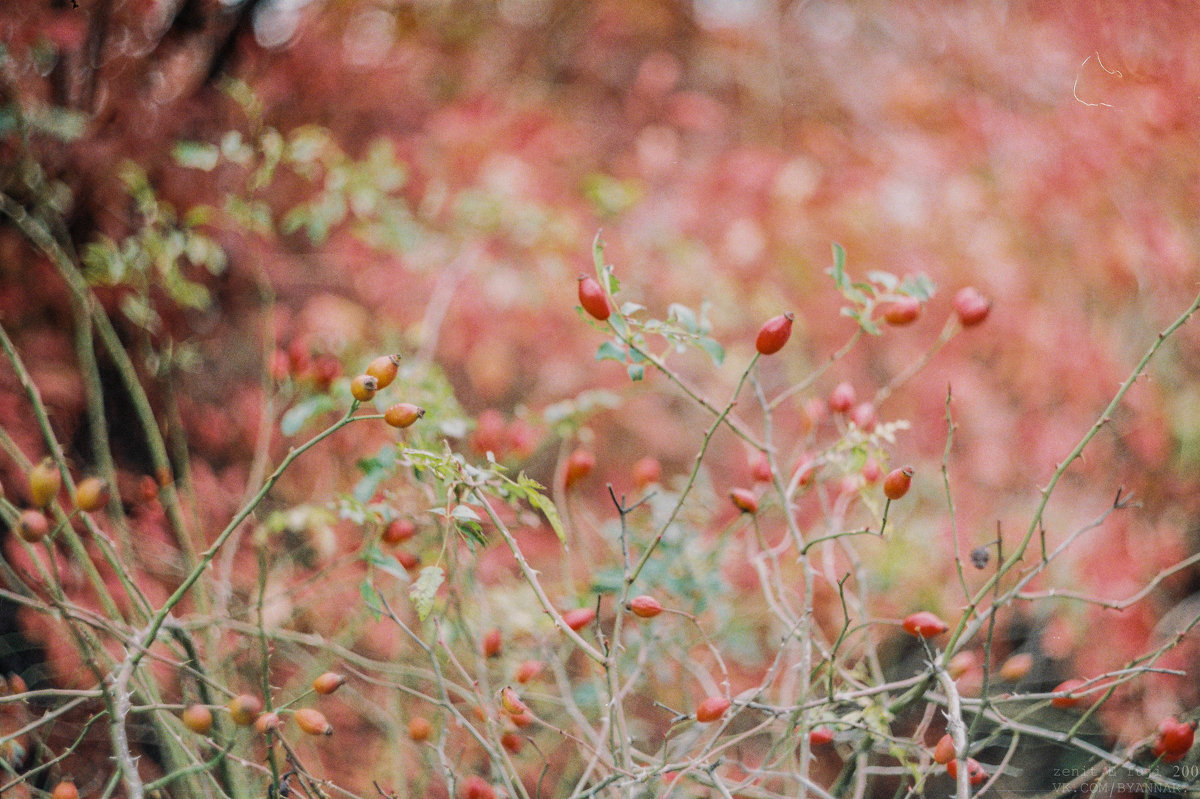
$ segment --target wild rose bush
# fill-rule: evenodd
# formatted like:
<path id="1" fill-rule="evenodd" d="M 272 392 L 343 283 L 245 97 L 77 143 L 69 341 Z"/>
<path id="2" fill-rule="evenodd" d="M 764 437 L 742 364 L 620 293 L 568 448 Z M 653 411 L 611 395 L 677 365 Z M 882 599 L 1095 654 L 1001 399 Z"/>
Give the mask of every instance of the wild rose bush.
<path id="1" fill-rule="evenodd" d="M 96 65 L 101 104 L 133 101 L 141 68 L 159 90 L 97 129 L 48 97 L 89 70 L 81 52 L 97 18 L 7 9 L 18 31 L 4 73 L 25 114 L 4 144 L 21 168 L 5 175 L 5 298 L 5 599 L 11 603 L 3 790 L 33 794 L 74 773 L 84 794 L 259 795 L 744 795 L 933 792 L 955 791 L 1060 792 L 1102 782 L 1182 790 L 1192 782 L 1193 624 L 1182 517 L 1188 512 L 1186 393 L 1167 403 L 1159 386 L 1186 386 L 1192 325 L 1155 338 L 1187 304 L 1180 267 L 1145 277 L 1169 298 L 1138 307 L 1115 302 L 1130 270 L 1083 233 L 1063 205 L 1103 206 L 1085 175 L 1130 179 L 1120 147 L 1149 134 L 1124 114 L 1081 125 L 1082 103 L 1052 119 L 1062 180 L 1022 182 L 1012 154 L 1046 131 L 1017 126 L 998 185 L 948 180 L 960 201 L 933 212 L 907 202 L 913 183 L 837 127 L 916 124 L 968 163 L 990 120 L 1021 108 L 939 103 L 944 87 L 920 69 L 888 75 L 886 103 L 828 100 L 803 127 L 802 156 L 736 142 L 735 122 L 765 118 L 753 76 L 735 78 L 747 97 L 740 116 L 669 48 L 672 20 L 598 6 L 554 31 L 579 36 L 573 85 L 637 136 L 581 113 L 499 102 L 486 88 L 495 33 L 480 25 L 464 39 L 478 59 L 450 101 L 438 72 L 471 60 L 429 20 L 396 37 L 410 71 L 359 64 L 383 84 L 312 66 L 337 62 L 340 42 L 361 41 L 369 8 L 314 16 L 308 45 L 278 52 L 281 67 L 192 96 L 151 71 L 162 64 L 185 74 L 195 53 L 168 36 L 162 58 Z M 1189 164 L 1185 128 L 1170 122 L 1174 85 L 1128 50 L 1120 64 L 1138 83 L 1084 67 L 1078 87 L 1146 107 L 1163 163 Z M 978 209 L 992 189 L 998 202 L 1030 210 L 1020 229 L 1048 259 L 1069 236 L 1091 283 L 1031 287 Z M 18 518 L 37 502 L 27 477 L 46 454 L 64 485 L 47 512 L 48 537 Z M 404 355 L 395 383 L 358 402 L 351 381 L 383 352 Z M 729 64 L 769 43 L 699 35 L 697 60 Z M 1155 256 L 1177 267 L 1188 247 L 1165 218 L 1144 214 Z M 979 279 L 997 304 L 983 324 L 963 331 L 959 289 Z M 602 99 L 628 42 L 641 35 L 657 44 L 636 59 L 621 103 Z M 114 486 L 107 509 L 79 512 L 71 483 L 93 472 Z M 579 272 L 591 273 L 613 311 L 602 323 L 575 307 Z M 758 326 L 795 310 L 790 342 L 756 359 Z M 1089 290 L 1113 327 L 1100 337 L 1069 300 Z M 398 434 L 379 417 L 397 402 L 421 405 L 426 415 Z M 312 124 L 330 95 L 375 116 Z M 124 5 L 113 19 L 135 37 L 154 33 Z M 292 104 L 288 67 L 313 78 L 302 104 Z M 1123 224 L 1111 225 L 1112 252 L 1138 252 Z M 908 493 L 885 487 L 890 471 L 915 467 Z M 1142 194 L 1147 207 L 1169 208 L 1158 183 Z M 990 265 L 987 275 L 969 276 L 957 260 Z M 917 40 L 928 33 L 911 20 L 896 28 Z M 1021 103 L 1037 103 L 1037 87 L 1019 84 Z"/>

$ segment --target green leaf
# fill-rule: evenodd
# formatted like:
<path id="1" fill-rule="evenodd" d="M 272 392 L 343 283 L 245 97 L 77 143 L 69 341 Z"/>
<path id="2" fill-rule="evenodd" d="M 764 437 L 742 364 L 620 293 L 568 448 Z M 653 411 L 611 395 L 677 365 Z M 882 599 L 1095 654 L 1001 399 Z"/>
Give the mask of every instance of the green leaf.
<path id="1" fill-rule="evenodd" d="M 388 472 L 383 469 L 374 469 L 366 473 L 355 485 L 353 489 L 353 496 L 360 502 L 367 502 L 374 496 L 380 484 L 386 480 L 388 476 Z"/>
<path id="2" fill-rule="evenodd" d="M 922 301 L 927 301 L 932 298 L 936 291 L 936 285 L 929 277 L 924 274 L 906 276 L 899 286 L 901 292 Z"/>
<path id="3" fill-rule="evenodd" d="M 627 361 L 627 355 L 624 349 L 619 345 L 611 341 L 605 341 L 600 345 L 595 356 L 595 360 L 599 361 L 606 360 L 612 360 L 622 362 Z"/>
<path id="4" fill-rule="evenodd" d="M 487 539 L 482 530 L 480 516 L 471 508 L 464 505 L 457 505 L 450 511 L 449 518 L 457 530 L 467 538 L 483 546 L 488 543 Z"/>
<path id="5" fill-rule="evenodd" d="M 180 166 L 207 171 L 212 171 L 217 165 L 220 158 L 220 151 L 215 145 L 198 142 L 183 141 L 176 143 L 172 151 L 172 157 Z"/>
<path id="6" fill-rule="evenodd" d="M 135 294 L 126 294 L 121 299 L 119 303 L 122 313 L 132 322 L 139 327 L 143 328 L 152 333 L 157 331 L 161 324 L 161 319 L 145 298 Z"/>
<path id="7" fill-rule="evenodd" d="M 713 339 L 706 337 L 702 337 L 697 340 L 697 344 L 708 354 L 713 361 L 715 365 L 720 366 L 723 362 L 725 355 L 725 351 L 721 345 Z"/>
<path id="8" fill-rule="evenodd" d="M 883 286 L 887 292 L 891 292 L 895 290 L 900 280 L 893 274 L 889 272 L 878 270 L 871 270 L 866 273 L 867 279 L 872 282 Z"/>
<path id="9" fill-rule="evenodd" d="M 457 505 L 450 511 L 450 518 L 456 522 L 465 521 L 469 521 L 478 523 L 482 520 L 473 509 L 465 505 Z"/>
<path id="10" fill-rule="evenodd" d="M 189 208 L 183 215 L 181 221 L 184 227 L 192 228 L 208 224 L 213 218 L 214 214 L 214 210 L 212 206 L 202 204 Z"/>
<path id="11" fill-rule="evenodd" d="M 470 540 L 482 546 L 486 546 L 488 542 L 486 536 L 484 535 L 480 524 L 473 522 L 459 522 L 454 525 L 460 533 Z"/>
<path id="12" fill-rule="evenodd" d="M 868 282 L 856 281 L 851 284 L 854 290 L 858 291 L 858 296 L 861 297 L 860 302 L 864 302 L 869 297 L 875 296 L 876 290 L 875 286 Z"/>
<path id="13" fill-rule="evenodd" d="M 280 223 L 280 230 L 285 234 L 291 234 L 295 232 L 305 225 L 308 217 L 311 212 L 306 205 L 301 204 L 291 209 L 285 214 Z"/>
<path id="14" fill-rule="evenodd" d="M 596 274 L 598 279 L 602 279 L 604 271 L 604 244 L 599 230 L 593 240 L 593 255 Z"/>
<path id="15" fill-rule="evenodd" d="M 283 415 L 280 425 L 281 432 L 286 436 L 295 435 L 312 417 L 333 409 L 334 405 L 333 399 L 328 394 L 319 394 L 308 398 L 296 404 Z"/>
<path id="16" fill-rule="evenodd" d="M 837 288 L 842 289 L 845 285 L 846 281 L 845 272 L 845 260 L 846 256 L 844 248 L 839 244 L 835 242 L 832 246 L 833 256 L 833 265 L 831 268 L 830 273 Z"/>
<path id="17" fill-rule="evenodd" d="M 307 125 L 292 131 L 287 146 L 285 158 L 292 163 L 309 163 L 316 160 L 330 143 L 330 137 L 327 130 L 315 125 Z"/>
<path id="18" fill-rule="evenodd" d="M 600 214 L 609 216 L 621 213 L 636 204 L 641 198 L 643 191 L 640 183 L 634 180 L 623 180 L 600 173 L 593 173 L 584 177 L 582 184 L 583 194 Z"/>
<path id="19" fill-rule="evenodd" d="M 854 474 L 858 473 L 862 468 L 868 457 L 867 453 L 863 447 L 860 446 L 855 448 L 851 451 L 849 460 L 846 466 L 847 473 Z"/>
<path id="20" fill-rule="evenodd" d="M 611 265 L 609 265 L 603 271 L 601 275 L 601 282 L 605 284 L 606 291 L 611 296 L 619 293 L 620 287 L 620 283 L 615 274 Z"/>
<path id="21" fill-rule="evenodd" d="M 377 591 L 371 582 L 369 578 L 364 578 L 360 584 L 360 593 L 366 606 L 370 610 L 375 621 L 379 621 L 382 617 L 382 613 L 383 609 L 378 600 Z"/>
<path id="22" fill-rule="evenodd" d="M 686 306 L 678 303 L 671 303 L 668 309 L 668 318 L 677 323 L 690 333 L 695 334 L 699 333 L 696 316 L 694 312 Z"/>
<path id="23" fill-rule="evenodd" d="M 618 567 L 599 570 L 593 574 L 588 593 L 597 594 L 616 594 L 621 590 L 624 580 L 624 571 Z"/>
<path id="24" fill-rule="evenodd" d="M 623 316 L 628 316 L 645 309 L 645 306 L 631 301 L 623 303 L 620 307 L 620 311 Z"/>
<path id="25" fill-rule="evenodd" d="M 371 544 L 363 552 L 362 559 L 372 566 L 405 582 L 410 580 L 407 570 L 395 557 L 384 553 L 375 544 Z"/>
<path id="26" fill-rule="evenodd" d="M 50 135 L 66 143 L 82 137 L 90 118 L 86 113 L 57 106 L 36 104 L 24 110 L 25 120 L 29 127 L 41 133 Z"/>
<path id="27" fill-rule="evenodd" d="M 526 476 L 522 473 L 519 477 L 519 485 L 525 488 L 525 495 L 530 504 L 545 516 L 562 544 L 566 542 L 565 530 L 563 526 L 556 507 L 550 499 L 538 491 L 542 486 Z"/>
<path id="28" fill-rule="evenodd" d="M 409 594 L 421 621 L 425 620 L 432 610 L 436 592 L 444 581 L 445 574 L 443 569 L 438 566 L 427 566 L 422 569 L 416 582 L 411 586 Z"/>
<path id="29" fill-rule="evenodd" d="M 856 309 L 847 307 L 841 308 L 841 315 L 849 317 L 855 320 L 863 331 L 871 335 L 880 335 L 881 333 L 877 325 L 867 316 Z"/>
<path id="30" fill-rule="evenodd" d="M 629 364 L 627 367 L 627 372 L 630 380 L 636 382 L 640 381 L 644 378 L 645 368 L 643 364 Z"/>

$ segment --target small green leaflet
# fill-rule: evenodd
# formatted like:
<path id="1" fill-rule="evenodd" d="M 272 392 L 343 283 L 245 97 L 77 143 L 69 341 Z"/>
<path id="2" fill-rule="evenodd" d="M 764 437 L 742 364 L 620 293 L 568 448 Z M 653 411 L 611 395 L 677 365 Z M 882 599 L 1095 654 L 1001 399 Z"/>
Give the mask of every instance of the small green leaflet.
<path id="1" fill-rule="evenodd" d="M 599 230 L 594 238 L 593 249 L 594 261 L 597 277 L 610 296 L 618 293 L 620 285 L 611 268 L 604 264 L 604 245 Z"/>
<path id="2" fill-rule="evenodd" d="M 210 171 L 216 167 L 220 158 L 220 150 L 214 145 L 197 142 L 181 141 L 176 144 L 172 154 L 176 162 L 182 166 L 206 171 Z"/>
<path id="3" fill-rule="evenodd" d="M 836 286 L 839 290 L 843 289 L 846 283 L 845 272 L 844 268 L 846 255 L 843 247 L 839 244 L 835 242 L 832 246 L 834 264 L 829 271 L 833 279 Z"/>
<path id="4" fill-rule="evenodd" d="M 598 277 L 602 275 L 604 268 L 604 246 L 600 231 L 598 231 L 594 238 L 593 245 L 593 253 L 595 269 Z"/>
<path id="5" fill-rule="evenodd" d="M 879 284 L 887 292 L 894 292 L 900 280 L 892 273 L 880 270 L 868 270 L 866 274 L 867 279 L 873 283 Z"/>
<path id="6" fill-rule="evenodd" d="M 382 608 L 377 598 L 377 590 L 371 582 L 369 578 L 364 578 L 360 584 L 360 592 L 365 604 L 372 614 L 375 621 L 379 621 L 382 617 Z"/>
<path id="7" fill-rule="evenodd" d="M 926 275 L 922 273 L 913 276 L 906 276 L 899 287 L 902 292 L 919 300 L 926 301 L 930 299 L 936 291 L 936 284 Z"/>
<path id="8" fill-rule="evenodd" d="M 565 544 L 566 538 L 564 529 L 556 507 L 551 500 L 540 492 L 544 487 L 522 473 L 518 477 L 518 485 L 524 492 L 529 503 L 546 517 L 561 543 Z"/>
<path id="9" fill-rule="evenodd" d="M 362 559 L 372 566 L 406 582 L 410 580 L 407 570 L 395 557 L 383 553 L 376 545 L 372 544 L 365 549 L 362 555 Z"/>
<path id="10" fill-rule="evenodd" d="M 688 332 L 694 334 L 699 334 L 704 332 L 698 323 L 696 315 L 694 311 L 688 307 L 679 303 L 671 303 L 668 309 L 668 319 L 675 322 Z"/>
<path id="11" fill-rule="evenodd" d="M 841 310 L 841 315 L 849 317 L 853 319 L 857 322 L 864 332 L 877 336 L 882 334 L 879 328 L 866 314 L 855 308 L 843 307 Z"/>
<path id="12" fill-rule="evenodd" d="M 718 342 L 713 339 L 706 337 L 700 337 L 696 342 L 711 358 L 715 365 L 720 366 L 723 362 L 725 355 L 725 350 Z"/>
<path id="13" fill-rule="evenodd" d="M 480 517 L 469 507 L 465 505 L 455 505 L 450 514 L 450 518 L 458 531 L 482 546 L 487 544 L 487 539 L 482 530 Z"/>
<path id="14" fill-rule="evenodd" d="M 436 592 L 444 581 L 444 570 L 438 566 L 427 566 L 421 569 L 419 578 L 410 589 L 409 595 L 416 609 L 420 620 L 424 621 L 432 610 Z"/>
<path id="15" fill-rule="evenodd" d="M 612 341 L 606 341 L 601 344 L 596 353 L 595 360 L 599 361 L 606 360 L 612 360 L 624 362 L 627 356 L 625 350 L 617 344 Z"/>
<path id="16" fill-rule="evenodd" d="M 353 490 L 353 495 L 359 502 L 366 503 L 374 496 L 380 484 L 387 479 L 395 465 L 397 449 L 394 444 L 388 443 L 381 447 L 377 454 L 371 457 L 360 459 L 356 465 L 362 471 L 364 476 L 357 482 Z"/>
<path id="17" fill-rule="evenodd" d="M 334 408 L 334 399 L 327 394 L 318 394 L 301 401 L 286 412 L 281 419 L 280 428 L 282 433 L 287 436 L 295 435 L 311 418 Z"/>

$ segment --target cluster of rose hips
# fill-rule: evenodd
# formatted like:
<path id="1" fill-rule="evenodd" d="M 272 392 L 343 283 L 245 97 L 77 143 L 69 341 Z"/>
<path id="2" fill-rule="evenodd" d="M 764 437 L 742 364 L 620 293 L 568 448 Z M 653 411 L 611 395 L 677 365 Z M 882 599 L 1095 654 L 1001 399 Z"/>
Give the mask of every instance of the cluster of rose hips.
<path id="1" fill-rule="evenodd" d="M 251 694 L 241 694 L 232 698 L 225 706 L 231 720 L 236 726 L 251 727 L 261 735 L 278 734 L 283 722 L 279 714 L 272 711 L 263 713 L 263 703 L 258 697 Z M 299 730 L 309 735 L 318 736 L 331 736 L 334 730 L 324 714 L 314 708 L 296 708 L 291 714 Z M 206 735 L 211 731 L 214 719 L 212 708 L 203 704 L 191 704 L 181 712 L 181 719 L 185 727 L 199 735 Z M 320 695 L 331 695 L 347 681 L 343 675 L 333 672 L 324 672 L 312 682 L 312 691 Z"/>
<path id="2" fill-rule="evenodd" d="M 354 378 L 351 382 L 350 390 L 355 402 L 367 402 L 373 399 L 376 393 L 390 385 L 396 378 L 399 368 L 400 356 L 395 354 L 378 356 L 369 363 L 364 373 Z M 384 421 L 392 427 L 406 428 L 412 425 L 424 415 L 424 409 L 410 403 L 398 403 L 389 407 L 384 414 Z"/>
<path id="3" fill-rule="evenodd" d="M 62 486 L 61 474 L 54 460 L 48 456 L 31 469 L 28 475 L 28 491 L 32 507 L 21 511 L 17 519 L 15 530 L 18 536 L 28 543 L 36 543 L 46 538 L 52 529 L 45 511 L 57 497 Z M 108 504 L 111 493 L 107 481 L 92 476 L 81 479 L 75 488 L 74 503 L 78 511 L 91 513 L 102 509 Z"/>
<path id="4" fill-rule="evenodd" d="M 828 401 L 829 409 L 836 414 L 845 414 L 860 430 L 871 431 L 876 421 L 875 406 L 867 400 L 859 404 L 853 385 L 843 382 L 832 391 Z M 790 338 L 795 317 L 790 311 L 769 319 L 762 325 L 755 339 L 756 350 L 760 356 L 772 355 L 782 350 Z M 973 287 L 965 287 L 957 292 L 951 305 L 963 329 L 975 326 L 986 320 L 991 308 L 991 301 Z M 578 279 L 578 297 L 581 307 L 596 320 L 605 321 L 611 316 L 612 307 L 601 282 L 592 276 L 582 275 Z M 883 317 L 889 324 L 900 326 L 909 324 L 919 317 L 923 305 L 916 297 L 901 296 L 883 306 Z M 884 480 L 884 495 L 891 501 L 900 499 L 908 492 L 913 474 L 912 468 L 907 466 L 890 472 Z M 567 466 L 566 483 L 568 487 L 591 471 L 595 461 L 591 453 L 579 450 L 572 454 Z M 758 511 L 758 498 L 751 490 L 739 487 L 731 490 L 729 499 L 739 511 L 752 514 Z M 755 463 L 755 480 L 770 482 L 770 468 L 764 456 Z M 807 485 L 815 474 L 815 463 L 802 464 L 801 485 Z M 638 480 L 640 487 L 656 481 L 661 473 L 656 469 L 653 474 Z M 871 474 L 864 473 L 869 483 L 878 478 L 878 465 L 873 463 Z M 652 463 L 638 464 L 649 470 L 659 465 L 651 459 Z"/>
<path id="5" fill-rule="evenodd" d="M 875 423 L 875 411 L 871 402 L 858 403 L 853 386 L 843 382 L 833 390 L 829 400 L 829 409 L 835 413 L 848 415 L 850 421 L 863 430 L 871 430 Z M 770 318 L 760 329 L 754 341 L 759 356 L 773 355 L 783 349 L 790 337 L 795 317 L 789 312 Z M 962 327 L 972 327 L 984 321 L 992 304 L 974 288 L 967 288 L 958 292 L 953 301 L 953 308 Z M 578 281 L 579 303 L 587 313 L 599 321 L 607 320 L 613 311 L 608 297 L 597 278 L 582 275 Z M 883 317 L 890 324 L 900 326 L 916 321 L 921 311 L 921 302 L 914 297 L 900 297 L 883 307 Z M 934 614 L 924 611 L 908 616 L 901 625 L 908 632 L 924 639 L 947 632 L 949 626 Z M 709 723 L 722 719 L 731 706 L 730 698 L 715 694 L 697 704 L 694 714 L 696 722 Z M 889 501 L 899 500 L 909 492 L 914 470 L 906 466 L 892 471 L 884 478 L 883 491 Z M 595 462 L 591 453 L 577 449 L 568 460 L 565 483 L 569 486 L 590 472 Z M 758 512 L 759 502 L 755 493 L 748 488 L 736 487 L 729 492 L 730 499 L 736 510 L 751 514 Z M 629 609 L 640 617 L 650 618 L 662 612 L 662 604 L 652 597 L 641 596 L 629 601 Z M 660 469 L 656 461 L 644 463 L 639 461 L 639 470 L 647 473 L 638 479 L 639 485 L 652 483 L 660 478 Z M 818 727 L 809 732 L 812 745 L 826 744 L 833 740 L 833 733 L 828 727 Z M 770 481 L 770 467 L 764 455 L 755 462 L 755 480 Z M 985 774 L 977 762 L 968 760 L 971 783 L 977 785 Z M 949 758 L 938 762 L 954 764 L 952 741 Z M 873 481 L 879 477 L 878 465 L 874 465 Z M 808 472 L 815 472 L 815 466 L 809 463 Z M 590 610 L 586 624 L 595 616 Z"/>

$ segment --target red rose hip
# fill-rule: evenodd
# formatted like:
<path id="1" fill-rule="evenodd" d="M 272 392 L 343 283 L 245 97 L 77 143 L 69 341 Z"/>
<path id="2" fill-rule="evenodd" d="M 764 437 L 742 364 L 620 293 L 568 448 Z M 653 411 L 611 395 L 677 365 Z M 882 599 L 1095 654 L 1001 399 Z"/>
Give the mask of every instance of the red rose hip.
<path id="1" fill-rule="evenodd" d="M 720 719 L 726 712 L 729 708 L 731 704 L 730 700 L 723 696 L 711 696 L 702 701 L 696 708 L 695 715 L 697 721 L 703 723 L 708 723 Z"/>
<path id="2" fill-rule="evenodd" d="M 949 629 L 948 625 L 936 615 L 928 611 L 922 611 L 911 614 L 902 621 L 902 628 L 911 635 L 924 638 L 930 638 L 943 633 Z"/>
<path id="3" fill-rule="evenodd" d="M 883 486 L 885 496 L 891 500 L 899 500 L 908 493 L 914 471 L 911 467 L 905 466 L 889 473 L 885 479 Z"/>
<path id="4" fill-rule="evenodd" d="M 425 414 L 424 408 L 408 403 L 398 403 L 388 408 L 384 415 L 385 422 L 390 426 L 403 429 L 412 425 Z"/>
<path id="5" fill-rule="evenodd" d="M 935 747 L 933 754 L 933 761 L 941 765 L 945 765 L 955 760 L 956 754 L 955 744 L 951 735 L 947 733 L 940 738 Z"/>
<path id="6" fill-rule="evenodd" d="M 648 595 L 641 595 L 630 600 L 629 605 L 632 612 L 639 617 L 644 618 L 652 618 L 660 614 L 664 609 L 661 603 L 653 597 Z"/>
<path id="7" fill-rule="evenodd" d="M 809 742 L 811 746 L 819 746 L 826 745 L 832 742 L 834 738 L 834 733 L 829 727 L 821 726 L 811 730 L 809 734 Z"/>
<path id="8" fill-rule="evenodd" d="M 566 611 L 561 614 L 564 622 L 570 629 L 577 632 L 585 627 L 595 619 L 596 613 L 595 608 L 578 608 Z"/>
<path id="9" fill-rule="evenodd" d="M 37 543 L 46 537 L 50 531 L 50 524 L 48 518 L 39 510 L 24 510 L 19 515 L 16 526 L 16 532 L 21 539 L 29 543 Z"/>
<path id="10" fill-rule="evenodd" d="M 756 350 L 763 355 L 769 355 L 778 352 L 787 342 L 791 334 L 794 317 L 793 312 L 788 312 L 771 318 L 762 326 L 756 338 Z"/>
<path id="11" fill-rule="evenodd" d="M 921 304 L 915 297 L 902 297 L 884 306 L 883 315 L 888 324 L 895 326 L 902 326 L 910 324 L 920 316 Z"/>
<path id="12" fill-rule="evenodd" d="M 592 472 L 596 464 L 595 454 L 583 449 L 576 449 L 568 457 L 565 469 L 565 485 L 569 488 Z"/>
<path id="13" fill-rule="evenodd" d="M 107 481 L 93 476 L 84 478 L 76 485 L 75 498 L 76 506 L 83 512 L 92 512 L 100 510 L 108 504 L 111 493 Z"/>
<path id="14" fill-rule="evenodd" d="M 730 499 L 734 506 L 741 512 L 746 513 L 753 514 L 757 512 L 759 505 L 757 497 L 749 489 L 737 487 L 730 490 Z"/>
<path id="15" fill-rule="evenodd" d="M 364 374 L 356 377 L 351 381 L 350 390 L 354 399 L 360 402 L 366 402 L 372 399 L 377 391 L 379 386 L 377 378 Z"/>
<path id="16" fill-rule="evenodd" d="M 1174 762 L 1183 758 L 1193 745 L 1196 726 L 1196 722 L 1181 722 L 1174 718 L 1168 718 L 1160 722 L 1158 736 L 1151 751 L 1155 757 L 1159 757 L 1168 762 Z"/>
<path id="17" fill-rule="evenodd" d="M 497 628 L 493 628 L 486 633 L 484 637 L 482 646 L 485 657 L 492 658 L 497 657 L 501 654 L 503 647 L 502 632 Z"/>
<path id="18" fill-rule="evenodd" d="M 961 324 L 964 328 L 976 326 L 986 320 L 991 308 L 991 301 L 973 287 L 965 287 L 957 292 L 952 302 L 953 308 Z"/>
<path id="19" fill-rule="evenodd" d="M 408 723 L 408 731 L 410 739 L 414 741 L 421 742 L 425 741 L 429 738 L 432 731 L 432 725 L 430 721 L 423 717 L 417 716 L 410 719 Z"/>
<path id="20" fill-rule="evenodd" d="M 1072 695 L 1071 692 L 1083 685 L 1085 681 L 1080 679 L 1068 679 L 1057 686 L 1053 689 L 1053 693 L 1064 693 L 1064 696 L 1056 697 L 1051 700 L 1051 705 L 1055 707 L 1062 708 L 1072 707 L 1081 701 L 1080 697 Z"/>
<path id="21" fill-rule="evenodd" d="M 318 676 L 314 681 L 312 685 L 314 691 L 319 694 L 324 695 L 332 694 L 346 682 L 346 676 L 333 672 L 325 672 Z"/>
<path id="22" fill-rule="evenodd" d="M 632 467 L 632 476 L 639 489 L 644 489 L 653 484 L 659 483 L 661 479 L 662 467 L 658 460 L 649 455 L 638 460 Z"/>
<path id="23" fill-rule="evenodd" d="M 535 660 L 528 660 L 522 662 L 518 667 L 515 674 L 515 680 L 519 683 L 528 683 L 539 675 L 545 666 L 541 661 Z"/>
<path id="24" fill-rule="evenodd" d="M 605 292 L 596 278 L 589 276 L 580 276 L 578 280 L 578 295 L 580 304 L 588 314 L 600 321 L 606 320 L 611 314 L 611 307 Z"/>
<path id="25" fill-rule="evenodd" d="M 381 537 L 384 542 L 391 545 L 399 544 L 412 538 L 416 535 L 417 529 L 415 523 L 408 519 L 398 518 L 392 520 L 384 529 Z"/>
<path id="26" fill-rule="evenodd" d="M 370 362 L 364 373 L 376 380 L 376 390 L 381 390 L 391 384 L 397 375 L 401 356 L 396 354 L 378 356 Z"/>
<path id="27" fill-rule="evenodd" d="M 829 399 L 829 406 L 830 410 L 836 413 L 848 413 L 854 406 L 857 399 L 857 395 L 853 386 L 847 382 L 842 382 L 835 387 L 831 393 Z"/>

